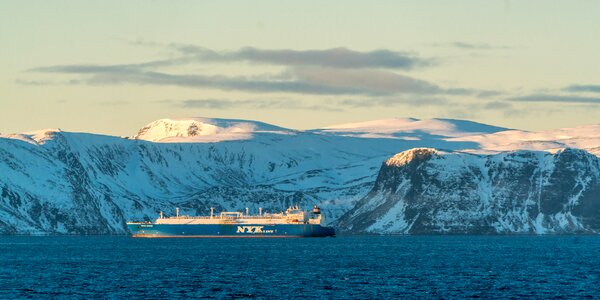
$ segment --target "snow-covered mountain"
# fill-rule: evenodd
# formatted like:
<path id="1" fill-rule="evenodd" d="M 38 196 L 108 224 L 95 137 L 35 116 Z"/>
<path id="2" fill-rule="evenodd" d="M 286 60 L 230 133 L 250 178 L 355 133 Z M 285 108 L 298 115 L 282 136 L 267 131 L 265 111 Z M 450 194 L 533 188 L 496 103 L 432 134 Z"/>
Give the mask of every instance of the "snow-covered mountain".
<path id="1" fill-rule="evenodd" d="M 434 140 L 448 138 L 485 134 L 489 134 L 508 130 L 505 128 L 487 125 L 470 121 L 446 119 L 423 119 L 423 120 L 412 118 L 395 118 L 391 119 L 387 119 L 329 126 L 321 129 L 312 130 L 312 132 L 327 134 L 367 138 L 393 138 L 409 140 Z"/>
<path id="2" fill-rule="evenodd" d="M 571 128 L 566 128 L 537 132 L 533 132 L 518 130 L 509 130 L 486 134 L 465 136 L 447 139 L 451 141 L 473 142 L 479 145 L 479 147 L 470 151 L 482 153 L 484 151 L 492 152 L 511 151 L 521 149 L 527 150 L 556 151 L 567 147 L 583 149 L 594 154 L 600 154 L 600 125 L 588 125 Z"/>
<path id="3" fill-rule="evenodd" d="M 289 134 L 293 131 L 265 123 L 253 121 L 224 119 L 194 118 L 181 118 L 179 119 L 161 119 L 153 122 L 142 128 L 134 137 L 136 139 L 158 142 L 217 142 L 231 140 L 243 140 L 252 138 L 254 133 L 272 133 Z"/>
<path id="4" fill-rule="evenodd" d="M 481 155 L 446 152 L 428 148 L 418 148 L 402 152 L 388 159 L 382 166 L 373 190 L 337 222 L 340 229 L 354 233 L 426 234 L 435 233 L 467 234 L 546 233 L 600 233 L 600 159 L 584 150 L 566 149 L 554 153 L 522 150 L 492 155 Z"/>
<path id="5" fill-rule="evenodd" d="M 306 131 L 293 130 L 254 121 L 199 118 L 160 119 L 143 127 L 131 138 L 68 132 L 52 129 L 19 134 L 0 135 L 0 233 L 125 233 L 125 220 L 154 219 L 160 210 L 171 213 L 177 206 L 186 214 L 207 214 L 212 206 L 217 210 L 241 210 L 247 207 L 256 212 L 260 206 L 265 210 L 278 211 L 293 203 L 309 206 L 316 204 L 321 206 L 329 221 L 333 222 L 349 211 L 371 191 L 382 163 L 396 153 L 418 147 L 432 147 L 449 151 L 498 151 L 485 149 L 488 137 L 510 132 L 502 128 L 467 121 L 438 119 L 425 120 L 409 119 L 396 119 L 341 125 Z"/>

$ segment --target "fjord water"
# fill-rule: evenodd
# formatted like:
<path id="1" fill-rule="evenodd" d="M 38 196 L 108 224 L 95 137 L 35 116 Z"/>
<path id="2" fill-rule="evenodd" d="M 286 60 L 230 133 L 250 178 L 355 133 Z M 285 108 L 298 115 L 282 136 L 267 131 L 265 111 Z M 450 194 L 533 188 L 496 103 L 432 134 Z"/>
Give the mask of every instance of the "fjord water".
<path id="1" fill-rule="evenodd" d="M 135 239 L 123 236 L 49 236 L 45 237 L 1 236 L 0 241 L 0 298 L 34 297 L 87 298 L 183 298 L 198 297 L 221 298 L 388 298 L 408 297 L 445 298 L 470 297 L 527 297 L 544 298 L 562 295 L 568 297 L 600 297 L 600 236 L 400 236 L 390 237 L 359 236 L 313 239 Z"/>

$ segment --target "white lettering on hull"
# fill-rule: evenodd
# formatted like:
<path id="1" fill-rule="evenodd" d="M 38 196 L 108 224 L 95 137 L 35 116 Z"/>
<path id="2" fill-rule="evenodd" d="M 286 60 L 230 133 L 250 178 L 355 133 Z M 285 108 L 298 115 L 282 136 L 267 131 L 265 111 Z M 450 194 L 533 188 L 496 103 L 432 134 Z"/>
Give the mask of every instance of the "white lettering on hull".
<path id="1" fill-rule="evenodd" d="M 237 230 L 236 233 L 250 233 L 254 234 L 265 233 L 274 233 L 274 230 L 263 230 L 264 226 L 237 226 Z"/>

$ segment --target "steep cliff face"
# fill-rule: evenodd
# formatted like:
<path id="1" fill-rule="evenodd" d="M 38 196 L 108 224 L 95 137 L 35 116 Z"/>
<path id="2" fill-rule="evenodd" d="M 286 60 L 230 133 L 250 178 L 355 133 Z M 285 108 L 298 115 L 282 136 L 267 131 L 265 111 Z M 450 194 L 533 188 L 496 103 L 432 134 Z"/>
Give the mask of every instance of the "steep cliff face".
<path id="1" fill-rule="evenodd" d="M 353 233 L 427 234 L 434 233 L 462 234 L 466 233 L 481 234 L 533 233 L 537 234 L 554 233 L 600 233 L 600 164 L 598 158 L 582 150 L 566 149 L 553 154 L 547 152 L 517 151 L 486 156 L 462 153 L 445 152 L 427 148 L 418 148 L 399 153 L 386 161 L 381 168 L 373 189 L 337 222 L 341 229 Z"/>

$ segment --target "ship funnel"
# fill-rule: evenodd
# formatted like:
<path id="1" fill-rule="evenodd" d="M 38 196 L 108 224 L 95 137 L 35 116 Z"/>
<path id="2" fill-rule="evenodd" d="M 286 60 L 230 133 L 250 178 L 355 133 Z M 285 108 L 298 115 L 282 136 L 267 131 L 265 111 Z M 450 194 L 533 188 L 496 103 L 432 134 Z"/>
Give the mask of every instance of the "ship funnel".
<path id="1" fill-rule="evenodd" d="M 176 216 L 179 217 L 179 209 L 180 208 L 176 207 Z"/>
<path id="2" fill-rule="evenodd" d="M 313 214 L 320 214 L 320 208 L 316 206 L 314 206 L 313 209 Z"/>
<path id="3" fill-rule="evenodd" d="M 262 216 L 262 207 L 259 207 L 259 216 Z"/>
<path id="4" fill-rule="evenodd" d="M 249 215 L 249 211 L 248 207 L 246 207 L 245 212 L 246 212 L 246 216 Z"/>
<path id="5" fill-rule="evenodd" d="M 211 220 L 213 218 L 214 210 L 214 208 L 212 207 L 210 209 L 211 211 L 211 215 L 210 213 Z"/>

